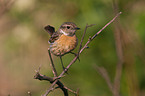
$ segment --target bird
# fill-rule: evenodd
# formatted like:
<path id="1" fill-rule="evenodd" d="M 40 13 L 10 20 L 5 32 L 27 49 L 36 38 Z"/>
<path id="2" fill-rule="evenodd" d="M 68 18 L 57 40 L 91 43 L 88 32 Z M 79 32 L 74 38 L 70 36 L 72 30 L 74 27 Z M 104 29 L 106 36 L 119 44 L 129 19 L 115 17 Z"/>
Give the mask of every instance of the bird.
<path id="1" fill-rule="evenodd" d="M 77 27 L 75 23 L 71 22 L 64 22 L 55 33 L 55 28 L 52 26 L 48 25 L 43 28 L 48 32 L 50 36 L 49 41 L 48 40 L 50 52 L 56 56 L 59 56 L 60 57 L 62 66 L 65 71 L 65 68 L 62 61 L 62 56 L 64 56 L 66 54 L 71 53 L 75 55 L 76 55 L 78 54 L 71 52 L 77 47 L 78 43 L 78 38 L 77 38 L 75 33 L 77 33 L 75 32 L 81 28 Z"/>

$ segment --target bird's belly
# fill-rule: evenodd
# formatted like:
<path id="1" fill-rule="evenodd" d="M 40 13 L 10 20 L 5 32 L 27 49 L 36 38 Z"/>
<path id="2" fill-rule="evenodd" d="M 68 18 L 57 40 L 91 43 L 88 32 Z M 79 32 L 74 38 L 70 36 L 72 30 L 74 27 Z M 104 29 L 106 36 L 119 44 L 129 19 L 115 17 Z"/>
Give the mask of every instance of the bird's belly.
<path id="1" fill-rule="evenodd" d="M 60 56 L 58 55 L 63 55 L 75 49 L 77 45 L 77 39 L 75 35 L 71 37 L 69 36 L 62 35 L 60 38 L 53 43 L 50 44 L 50 51 L 55 55 Z"/>

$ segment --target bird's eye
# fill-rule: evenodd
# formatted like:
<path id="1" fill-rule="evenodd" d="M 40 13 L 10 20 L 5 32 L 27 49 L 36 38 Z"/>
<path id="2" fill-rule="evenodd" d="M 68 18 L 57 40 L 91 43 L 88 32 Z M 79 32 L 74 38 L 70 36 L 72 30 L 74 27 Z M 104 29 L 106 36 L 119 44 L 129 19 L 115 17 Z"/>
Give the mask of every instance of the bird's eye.
<path id="1" fill-rule="evenodd" d="M 67 26 L 67 29 L 70 29 L 70 26 Z"/>

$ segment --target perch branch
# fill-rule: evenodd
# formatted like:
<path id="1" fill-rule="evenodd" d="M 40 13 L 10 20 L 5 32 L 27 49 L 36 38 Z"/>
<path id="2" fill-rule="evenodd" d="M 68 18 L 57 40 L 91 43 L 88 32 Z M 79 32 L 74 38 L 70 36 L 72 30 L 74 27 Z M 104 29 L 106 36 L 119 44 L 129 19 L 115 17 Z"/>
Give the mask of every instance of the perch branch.
<path id="1" fill-rule="evenodd" d="M 68 92 L 66 88 L 64 86 L 59 80 L 55 80 L 49 88 L 44 95 L 41 96 L 47 96 L 50 92 L 50 90 L 51 92 L 55 84 L 57 84 L 60 89 L 62 89 L 62 90 L 64 94 L 64 96 L 68 96 Z"/>
<path id="2" fill-rule="evenodd" d="M 53 90 L 57 88 L 53 88 L 55 84 L 57 84 L 59 88 L 63 91 L 64 95 L 64 96 L 68 96 L 68 94 L 67 90 L 64 86 L 63 83 L 60 82 L 60 80 L 56 80 L 54 76 L 54 78 L 43 75 L 38 72 L 37 72 L 35 76 L 33 77 L 36 79 L 41 80 L 45 80 L 51 82 L 49 83 L 53 83 L 51 85 L 44 95 L 41 96 L 46 96 Z"/>
<path id="3" fill-rule="evenodd" d="M 120 12 L 109 22 L 101 29 L 92 37 L 90 38 L 89 39 L 82 49 L 80 50 L 80 54 L 86 47 L 87 49 L 87 45 L 99 34 L 109 25 L 123 12 Z"/>
<path id="4" fill-rule="evenodd" d="M 40 69 L 40 66 L 37 72 L 36 70 L 36 73 L 34 77 L 34 79 L 37 79 L 41 81 L 42 80 L 48 81 L 53 84 L 51 84 L 51 85 L 44 95 L 41 96 L 46 96 L 52 91 L 57 88 L 53 88 L 55 84 L 57 84 L 59 88 L 63 91 L 64 95 L 64 96 L 68 96 L 68 92 L 66 88 L 65 90 L 63 83 L 60 82 L 60 80 L 57 80 L 60 78 L 52 77 L 54 78 L 46 76 L 39 73 Z"/>
<path id="5" fill-rule="evenodd" d="M 89 24 L 87 24 L 84 31 L 83 36 L 82 36 L 79 48 L 78 54 L 80 54 L 80 49 L 81 51 L 83 41 L 88 27 L 91 27 L 95 25 L 96 24 L 87 25 Z"/>
<path id="6" fill-rule="evenodd" d="M 44 95 L 41 96 L 47 96 L 52 90 L 52 89 L 57 82 L 59 80 L 55 80 L 51 85 Z"/>
<path id="7" fill-rule="evenodd" d="M 64 87 L 64 88 L 71 92 L 75 94 L 76 94 L 78 93 L 74 91 L 65 86 Z"/>
<path id="8" fill-rule="evenodd" d="M 56 72 L 55 66 L 53 62 L 52 55 L 51 57 L 50 49 L 48 47 L 48 52 L 50 61 L 51 61 L 50 65 L 52 69 L 52 71 L 54 75 L 54 77 L 55 77 L 59 76 L 57 74 L 57 70 Z"/>

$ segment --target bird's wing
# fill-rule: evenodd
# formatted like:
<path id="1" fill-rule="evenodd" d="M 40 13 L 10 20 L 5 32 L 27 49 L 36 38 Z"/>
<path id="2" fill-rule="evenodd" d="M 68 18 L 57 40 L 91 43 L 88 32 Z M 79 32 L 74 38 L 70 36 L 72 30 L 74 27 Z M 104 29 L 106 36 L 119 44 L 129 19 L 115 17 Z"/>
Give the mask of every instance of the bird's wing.
<path id="1" fill-rule="evenodd" d="M 44 28 L 50 35 L 50 36 L 54 35 L 52 34 L 55 33 L 55 28 L 49 25 L 45 26 Z"/>
<path id="2" fill-rule="evenodd" d="M 59 38 L 59 34 L 57 32 L 57 31 L 53 33 L 49 40 L 50 43 L 52 43 L 58 39 Z"/>

